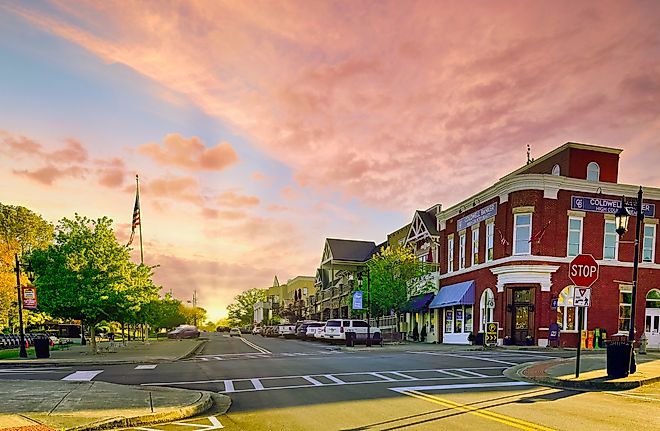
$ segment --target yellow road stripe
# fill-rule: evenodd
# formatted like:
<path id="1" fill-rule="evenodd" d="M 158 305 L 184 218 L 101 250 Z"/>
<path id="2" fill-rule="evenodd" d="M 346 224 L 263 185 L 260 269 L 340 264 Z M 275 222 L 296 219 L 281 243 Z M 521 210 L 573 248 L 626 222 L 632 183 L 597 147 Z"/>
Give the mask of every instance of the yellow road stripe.
<path id="1" fill-rule="evenodd" d="M 432 395 L 419 392 L 414 390 L 412 391 L 402 391 L 401 393 L 420 399 L 427 401 L 457 410 L 472 414 L 510 426 L 527 431 L 555 431 L 554 429 L 508 416 L 462 404 L 457 403 Z"/>

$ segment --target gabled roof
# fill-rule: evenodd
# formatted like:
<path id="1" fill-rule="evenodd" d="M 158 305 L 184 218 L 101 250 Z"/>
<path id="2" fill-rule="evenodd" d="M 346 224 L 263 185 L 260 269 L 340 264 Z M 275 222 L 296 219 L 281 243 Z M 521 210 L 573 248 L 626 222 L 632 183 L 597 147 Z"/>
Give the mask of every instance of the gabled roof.
<path id="1" fill-rule="evenodd" d="M 435 215 L 426 211 L 422 211 L 418 210 L 417 212 L 424 223 L 430 235 L 435 236 L 439 234 L 436 226 L 436 222 Z"/>
<path id="2" fill-rule="evenodd" d="M 417 210 L 410 225 L 408 233 L 406 237 L 406 243 L 418 240 L 425 237 L 427 231 L 430 236 L 434 237 L 439 235 L 436 224 L 436 214 L 429 211 Z"/>
<path id="3" fill-rule="evenodd" d="M 327 238 L 326 243 L 330 249 L 332 260 L 343 261 L 365 262 L 370 259 L 373 254 L 377 251 L 376 244 L 372 241 L 351 240 Z"/>

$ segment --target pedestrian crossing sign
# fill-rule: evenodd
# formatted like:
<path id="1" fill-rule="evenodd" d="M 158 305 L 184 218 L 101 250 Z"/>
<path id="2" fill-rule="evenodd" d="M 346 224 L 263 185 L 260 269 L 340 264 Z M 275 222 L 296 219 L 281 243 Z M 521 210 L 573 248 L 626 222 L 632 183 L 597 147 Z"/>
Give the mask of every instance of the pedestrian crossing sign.
<path id="1" fill-rule="evenodd" d="M 573 303 L 575 307 L 590 307 L 591 303 L 591 288 L 575 287 L 574 290 L 574 297 Z"/>

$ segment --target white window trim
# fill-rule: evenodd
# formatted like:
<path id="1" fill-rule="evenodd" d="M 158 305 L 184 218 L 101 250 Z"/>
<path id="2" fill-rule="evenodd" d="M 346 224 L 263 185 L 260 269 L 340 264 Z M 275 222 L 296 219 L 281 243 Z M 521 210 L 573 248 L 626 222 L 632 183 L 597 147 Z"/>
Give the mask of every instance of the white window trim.
<path id="1" fill-rule="evenodd" d="M 447 272 L 450 273 L 454 271 L 454 240 L 453 236 L 449 238 L 448 239 L 448 263 Z"/>
<path id="2" fill-rule="evenodd" d="M 484 262 L 491 262 L 494 258 L 494 251 L 495 233 L 495 229 L 494 222 L 486 223 L 486 238 L 485 251 Z M 493 258 L 489 258 L 489 238 L 491 242 L 490 246 L 493 248 Z"/>
<path id="3" fill-rule="evenodd" d="M 600 180 L 600 175 L 601 171 L 600 166 L 597 162 L 593 161 L 591 161 L 587 166 L 587 170 L 586 179 L 589 181 L 595 182 L 599 182 Z M 589 179 L 589 176 L 590 166 L 595 166 L 597 175 L 596 179 Z"/>
<path id="4" fill-rule="evenodd" d="M 571 220 L 576 220 L 580 221 L 580 235 L 578 247 L 578 255 L 582 253 L 583 241 L 584 221 L 582 217 L 574 217 L 572 216 L 568 218 L 567 242 L 566 256 L 569 257 L 570 236 L 571 229 L 570 228 L 570 224 Z M 570 256 L 571 258 L 575 256 Z"/>
<path id="5" fill-rule="evenodd" d="M 618 261 L 619 239 L 619 235 L 615 233 L 615 249 L 614 258 L 606 258 L 605 255 L 605 244 L 606 238 L 608 234 L 606 229 L 606 225 L 609 223 L 613 224 L 616 227 L 614 220 L 610 220 L 606 219 L 604 221 L 604 225 L 603 248 L 603 260 L 610 261 Z"/>
<path id="6" fill-rule="evenodd" d="M 657 229 L 655 224 L 644 224 L 643 228 L 643 232 L 642 257 L 642 262 L 646 262 L 653 263 L 655 260 L 655 248 Z M 653 233 L 651 241 L 651 261 L 646 261 L 643 259 L 644 253 L 644 249 L 646 246 L 646 237 L 645 233 L 646 227 L 653 227 Z"/>
<path id="7" fill-rule="evenodd" d="M 467 234 L 463 233 L 459 236 L 459 262 L 458 269 L 461 270 L 466 268 L 466 235 Z"/>
<path id="8" fill-rule="evenodd" d="M 525 252 L 521 253 L 516 251 L 517 237 L 517 229 L 518 225 L 517 221 L 519 217 L 529 215 L 530 219 L 529 226 L 530 237 L 528 239 L 527 237 L 528 243 L 531 238 L 532 234 L 533 220 L 533 213 L 529 212 L 530 213 L 522 213 L 514 214 L 513 238 L 513 255 L 531 255 L 532 244 L 530 242 L 529 248 L 529 252 Z"/>
<path id="9" fill-rule="evenodd" d="M 480 332 L 485 332 L 485 325 L 491 320 L 487 318 L 490 313 L 494 319 L 494 312 L 495 296 L 493 291 L 489 287 L 482 292 L 479 304 L 480 304 L 480 322 L 479 324 Z M 488 296 L 489 291 L 493 299 L 493 307 L 487 307 L 486 301 Z M 489 314 L 487 310 L 492 310 Z M 483 317 L 486 316 L 486 319 Z"/>
<path id="10" fill-rule="evenodd" d="M 561 332 L 566 333 L 577 333 L 579 313 L 578 312 L 579 307 L 568 305 L 559 305 L 558 303 L 557 309 L 562 308 L 565 310 L 562 314 L 563 319 Z M 574 314 L 575 329 L 570 330 L 562 329 L 567 327 L 568 314 L 571 310 Z M 588 307 L 581 307 L 584 308 L 583 313 L 583 321 L 582 330 L 587 330 L 588 326 Z M 569 287 L 569 297 L 574 294 L 574 290 L 575 286 L 567 286 L 565 289 Z M 564 289 L 561 290 L 559 294 L 560 296 Z M 555 319 L 556 322 L 556 316 Z"/>
<path id="11" fill-rule="evenodd" d="M 552 169 L 551 174 L 554 176 L 560 176 L 561 174 L 561 169 L 559 165 L 560 164 L 555 164 Z"/>
<path id="12" fill-rule="evenodd" d="M 479 256 L 479 227 L 480 226 L 476 225 L 473 228 L 472 232 L 471 255 L 471 265 L 473 265 L 478 264 Z M 475 254 L 477 257 L 476 261 L 475 259 Z"/>

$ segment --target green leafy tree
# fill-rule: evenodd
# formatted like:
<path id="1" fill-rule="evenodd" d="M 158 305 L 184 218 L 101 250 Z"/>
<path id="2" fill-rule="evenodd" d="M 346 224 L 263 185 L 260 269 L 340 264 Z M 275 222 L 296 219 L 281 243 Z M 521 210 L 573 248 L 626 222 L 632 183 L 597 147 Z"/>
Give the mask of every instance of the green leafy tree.
<path id="1" fill-rule="evenodd" d="M 254 305 L 260 301 L 266 301 L 267 297 L 267 291 L 264 289 L 253 288 L 245 291 L 234 297 L 234 302 L 227 307 L 229 319 L 235 321 L 241 326 L 253 326 L 254 320 Z"/>
<path id="2" fill-rule="evenodd" d="M 127 247 L 118 243 L 111 228 L 112 220 L 106 217 L 93 220 L 76 214 L 73 220 L 64 218 L 58 223 L 54 242 L 45 250 L 37 250 L 32 253 L 32 261 L 37 278 L 35 282 L 39 292 L 40 308 L 56 317 L 80 319 L 91 329 L 91 350 L 96 351 L 94 327 L 103 320 L 111 321 L 125 318 L 126 310 L 136 311 L 154 297 L 157 291 L 150 279 L 150 269 L 131 263 Z"/>
<path id="3" fill-rule="evenodd" d="M 189 307 L 182 304 L 179 312 L 183 315 L 185 319 L 185 323 L 191 325 L 197 325 L 202 323 L 207 320 L 207 312 L 204 308 L 198 307 Z"/>
<path id="4" fill-rule="evenodd" d="M 368 263 L 370 287 L 371 314 L 377 316 L 388 315 L 392 309 L 398 315 L 401 311 L 401 307 L 406 303 L 411 292 L 410 287 L 422 277 L 430 272 L 431 268 L 426 264 L 418 260 L 411 246 L 393 247 L 388 246 L 376 253 Z M 366 273 L 363 278 L 364 303 L 366 307 Z"/>
<path id="5" fill-rule="evenodd" d="M 53 239 L 53 226 L 39 215 L 24 207 L 20 206 L 5 205 L 0 202 L 0 330 L 5 326 L 11 326 L 10 321 L 14 321 L 14 326 L 18 326 L 16 303 L 17 299 L 16 278 L 14 270 L 15 266 L 15 254 L 18 253 L 22 257 L 25 252 L 32 250 L 46 248 Z M 21 283 L 26 284 L 28 279 L 23 273 Z"/>
<path id="6" fill-rule="evenodd" d="M 164 297 L 166 298 L 152 300 L 143 308 L 146 321 L 157 331 L 164 329 L 171 329 L 182 324 L 186 323 L 186 316 L 181 312 L 182 302 L 173 298 L 169 294 Z"/>

